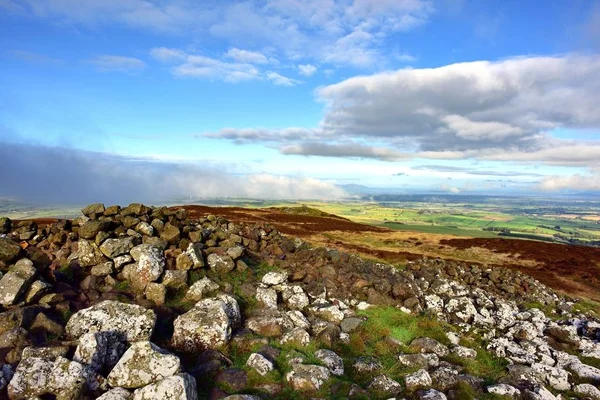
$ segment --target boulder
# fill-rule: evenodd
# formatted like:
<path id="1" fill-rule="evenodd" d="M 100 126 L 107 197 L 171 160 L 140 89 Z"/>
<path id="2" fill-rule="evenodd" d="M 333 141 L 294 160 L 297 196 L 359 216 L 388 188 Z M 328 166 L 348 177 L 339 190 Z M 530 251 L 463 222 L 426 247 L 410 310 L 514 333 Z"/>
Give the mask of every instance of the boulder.
<path id="1" fill-rule="evenodd" d="M 129 342 L 149 340 L 153 332 L 156 320 L 156 316 L 154 312 L 137 305 L 122 303 L 117 301 L 107 300 L 93 306 L 78 312 L 72 315 L 66 326 L 67 333 L 72 337 L 77 339 L 86 333 L 95 332 L 109 331 L 117 333 L 125 340 Z"/>
<path id="2" fill-rule="evenodd" d="M 198 301 L 219 289 L 219 285 L 210 279 L 205 277 L 195 282 L 188 290 L 186 294 L 186 299 L 194 301 Z"/>
<path id="3" fill-rule="evenodd" d="M 327 382 L 330 378 L 330 371 L 324 367 L 315 365 L 293 364 L 290 372 L 287 373 L 285 377 L 294 390 L 302 392 L 310 392 L 319 390 L 325 382 Z"/>
<path id="4" fill-rule="evenodd" d="M 90 267 L 98 264 L 105 261 L 103 254 L 96 244 L 86 240 L 80 239 L 77 243 L 77 255 L 78 261 L 81 267 Z"/>
<path id="5" fill-rule="evenodd" d="M 104 204 L 98 203 L 94 204 L 91 204 L 87 206 L 81 210 L 82 214 L 88 217 L 93 218 L 96 216 L 103 215 L 106 210 Z"/>
<path id="6" fill-rule="evenodd" d="M 0 234 L 6 234 L 10 232 L 12 227 L 12 222 L 9 218 L 5 217 L 0 217 Z"/>
<path id="7" fill-rule="evenodd" d="M 572 374 L 581 380 L 588 381 L 596 384 L 600 384 L 600 369 L 580 362 L 575 362 L 568 365 L 567 368 Z"/>
<path id="8" fill-rule="evenodd" d="M 589 400 L 600 400 L 600 390 L 594 386 L 590 384 L 581 384 L 574 386 L 573 391 L 576 394 L 582 399 Z"/>
<path id="9" fill-rule="evenodd" d="M 232 331 L 240 325 L 241 321 L 241 314 L 236 300 L 229 296 L 222 295 L 217 297 L 204 299 L 200 301 L 189 311 L 177 317 L 174 322 L 174 331 L 172 340 L 174 349 L 184 352 L 199 352 L 209 349 L 218 348 L 228 343 L 231 337 Z"/>
<path id="10" fill-rule="evenodd" d="M 434 389 L 429 389 L 427 390 L 422 390 L 417 393 L 420 400 L 447 400 L 447 398 L 445 394 L 444 393 Z"/>
<path id="11" fill-rule="evenodd" d="M 120 256 L 125 255 L 133 248 L 133 237 L 122 237 L 124 238 L 110 239 L 106 239 L 100 246 L 100 250 L 107 258 L 114 259 Z"/>
<path id="12" fill-rule="evenodd" d="M 256 299 L 259 304 L 266 308 L 277 309 L 277 292 L 272 288 L 259 286 L 256 290 Z"/>
<path id="13" fill-rule="evenodd" d="M 133 400 L 161 400 L 165 399 L 174 400 L 196 400 L 198 399 L 195 379 L 190 375 L 186 373 L 181 373 L 164 379 L 155 383 L 136 390 L 134 393 Z"/>
<path id="14" fill-rule="evenodd" d="M 188 256 L 192 261 L 194 268 L 196 269 L 205 267 L 204 257 L 202 253 L 203 245 L 202 243 L 190 243 L 188 247 L 186 252 Z"/>
<path id="15" fill-rule="evenodd" d="M 282 337 L 281 344 L 291 343 L 300 346 L 307 346 L 310 342 L 310 334 L 305 330 L 301 328 L 295 328 L 290 331 L 286 332 Z"/>
<path id="16" fill-rule="evenodd" d="M 123 388 L 115 388 L 111 390 L 98 397 L 97 400 L 131 400 L 133 396 L 133 394 L 127 390 Z"/>
<path id="17" fill-rule="evenodd" d="M 132 344 L 109 374 L 107 378 L 109 384 L 113 387 L 121 387 L 131 389 L 139 388 L 159 381 L 163 379 L 174 375 L 180 371 L 181 367 L 180 361 L 178 357 L 172 354 L 148 341 L 142 341 Z"/>
<path id="18" fill-rule="evenodd" d="M 372 392 L 379 397 L 395 397 L 398 393 L 402 391 L 402 386 L 396 381 L 392 379 L 385 375 L 378 375 L 370 382 L 368 386 L 368 390 Z"/>
<path id="19" fill-rule="evenodd" d="M 27 259 L 22 259 L 5 274 L 0 280 L 0 304 L 7 306 L 14 305 L 29 288 L 37 273 L 37 270 L 33 267 L 33 263 Z"/>
<path id="20" fill-rule="evenodd" d="M 280 285 L 286 282 L 288 278 L 288 273 L 283 271 L 281 272 L 272 271 L 267 273 L 262 277 L 261 282 L 267 286 L 271 286 Z"/>
<path id="21" fill-rule="evenodd" d="M 262 355 L 258 353 L 252 353 L 249 357 L 246 364 L 249 367 L 254 369 L 258 373 L 263 376 L 274 369 L 274 366 L 272 362 Z"/>
<path id="22" fill-rule="evenodd" d="M 444 357 L 448 355 L 449 351 L 446 346 L 431 338 L 424 337 L 420 337 L 413 340 L 410 345 L 410 348 L 414 351 L 422 353 L 434 353 L 440 357 Z"/>
<path id="23" fill-rule="evenodd" d="M 101 373 L 105 371 L 109 371 L 114 367 L 125 351 L 125 344 L 120 336 L 113 332 L 104 331 L 102 332 L 93 332 L 82 335 L 79 339 L 79 343 L 74 353 L 73 360 L 78 362 L 97 372 Z"/>
<path id="24" fill-rule="evenodd" d="M 207 262 L 211 270 L 215 272 L 220 274 L 224 274 L 230 272 L 235 268 L 235 264 L 234 260 L 230 257 L 221 255 L 215 253 L 211 253 L 207 258 Z"/>
<path id="25" fill-rule="evenodd" d="M 98 233 L 109 230 L 111 225 L 109 221 L 99 220 L 91 220 L 84 223 L 79 229 L 79 237 L 86 239 L 94 239 Z"/>
<path id="26" fill-rule="evenodd" d="M 13 367 L 9 364 L 3 364 L 0 368 L 0 391 L 4 391 L 12 378 L 14 374 L 14 372 Z"/>
<path id="27" fill-rule="evenodd" d="M 87 390 L 93 392 L 103 387 L 104 383 L 102 378 L 80 364 L 62 357 L 57 357 L 55 361 L 34 357 L 22 359 L 8 387 L 9 398 L 15 400 L 28 399 L 47 394 L 51 394 L 60 399 L 80 399 Z"/>
<path id="28" fill-rule="evenodd" d="M 521 394 L 520 390 L 510 385 L 500 383 L 502 384 L 497 384 L 486 387 L 486 392 L 490 393 L 513 398 L 519 398 L 520 394 Z"/>
<path id="29" fill-rule="evenodd" d="M 163 252 L 158 247 L 152 246 L 144 246 L 140 251 L 139 255 L 137 258 L 138 261 L 136 269 L 136 275 L 142 285 L 145 284 L 156 281 L 160 277 L 164 270 L 165 264 L 165 258 Z"/>
<path id="30" fill-rule="evenodd" d="M 166 286 L 161 283 L 151 282 L 146 286 L 145 291 L 145 295 L 146 299 L 153 303 L 155 305 L 160 306 L 164 305 L 166 301 L 167 291 Z"/>
<path id="31" fill-rule="evenodd" d="M 430 387 L 432 384 L 432 379 L 428 372 L 424 368 L 409 374 L 405 376 L 405 381 L 406 389 L 410 392 L 416 391 L 416 390 Z"/>
<path id="32" fill-rule="evenodd" d="M 327 367 L 333 375 L 340 376 L 344 374 L 344 366 L 343 359 L 339 355 L 332 351 L 327 349 L 321 349 L 316 351 L 314 355 L 316 359 L 320 361 L 323 365 Z"/>
<path id="33" fill-rule="evenodd" d="M 4 237 L 0 237 L 0 261 L 2 262 L 9 263 L 18 257 L 22 250 L 19 244 L 8 238 Z"/>

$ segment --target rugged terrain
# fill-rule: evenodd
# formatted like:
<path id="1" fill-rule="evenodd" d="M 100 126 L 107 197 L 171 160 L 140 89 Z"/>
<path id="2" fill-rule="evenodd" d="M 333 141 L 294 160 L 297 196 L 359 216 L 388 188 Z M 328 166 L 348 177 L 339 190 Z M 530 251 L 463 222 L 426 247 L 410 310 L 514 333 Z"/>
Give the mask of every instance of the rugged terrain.
<path id="1" fill-rule="evenodd" d="M 600 324 L 594 311 L 587 304 L 554 289 L 564 288 L 552 280 L 553 288 L 518 270 L 539 271 L 543 262 L 561 264 L 542 250 L 547 262 L 533 257 L 534 251 L 513 256 L 514 262 L 509 268 L 461 259 L 461 255 L 446 260 L 423 257 L 427 252 L 401 252 L 399 238 L 391 239 L 385 229 L 356 224 L 341 218 L 295 214 L 285 210 L 210 209 L 201 207 L 153 208 L 134 203 L 124 208 L 97 204 L 86 207 L 76 220 L 0 221 L 0 357 L 0 394 L 11 399 L 50 398 L 67 399 L 90 398 L 116 399 L 393 398 L 445 399 L 494 398 L 554 399 L 561 398 L 600 399 Z M 391 241 L 383 252 L 351 240 L 357 235 Z M 470 248 L 464 241 L 439 243 L 458 250 Z M 587 282 L 578 282 L 591 294 L 597 282 L 592 274 Z M 493 242 L 477 244 L 491 255 L 495 250 Z M 589 264 L 576 263 L 570 273 L 596 262 L 590 252 Z M 367 258 L 374 255 L 395 265 Z"/>

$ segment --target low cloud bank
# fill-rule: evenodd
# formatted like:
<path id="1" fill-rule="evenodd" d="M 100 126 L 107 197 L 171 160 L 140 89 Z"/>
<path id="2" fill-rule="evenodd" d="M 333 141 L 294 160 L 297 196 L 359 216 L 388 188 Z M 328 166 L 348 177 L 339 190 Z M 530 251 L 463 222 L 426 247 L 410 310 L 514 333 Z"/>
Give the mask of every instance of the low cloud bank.
<path id="1" fill-rule="evenodd" d="M 0 159 L 3 166 L 0 181 L 0 196 L 12 197 L 28 203 L 40 205 L 65 204 L 81 204 L 94 202 L 117 203 L 122 204 L 132 202 L 161 202 L 180 197 L 237 197 L 267 199 L 337 199 L 347 195 L 342 189 L 332 184 L 311 178 L 282 176 L 263 174 L 235 175 L 211 166 L 158 161 L 150 159 L 141 159 L 63 148 L 36 146 L 21 144 L 0 143 Z"/>

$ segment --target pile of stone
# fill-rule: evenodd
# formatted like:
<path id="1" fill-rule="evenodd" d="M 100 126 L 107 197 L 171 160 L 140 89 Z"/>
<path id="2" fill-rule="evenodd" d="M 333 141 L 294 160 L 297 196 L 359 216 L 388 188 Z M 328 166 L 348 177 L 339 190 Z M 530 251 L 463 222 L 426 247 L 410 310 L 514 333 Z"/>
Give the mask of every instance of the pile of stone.
<path id="1" fill-rule="evenodd" d="M 563 298 L 530 277 L 510 269 L 475 266 L 426 258 L 402 268 L 368 261 L 333 249 L 315 248 L 298 239 L 285 237 L 267 224 L 239 225 L 213 215 L 193 220 L 184 209 L 154 208 L 135 203 L 124 208 L 95 204 L 84 208 L 82 217 L 50 223 L 0 221 L 0 394 L 12 399 L 38 398 L 50 395 L 60 399 L 98 398 L 107 399 L 196 399 L 199 391 L 213 398 L 242 399 L 284 397 L 286 388 L 312 396 L 342 376 L 351 376 L 357 381 L 336 397 L 363 398 L 408 397 L 426 399 L 457 398 L 459 385 L 468 385 L 483 396 L 486 392 L 516 398 L 538 399 L 577 398 L 600 399 L 600 370 L 584 361 L 600 358 L 600 323 L 589 316 L 572 313 L 573 301 Z M 331 349 L 348 342 L 366 321 L 358 312 L 374 305 L 393 306 L 408 314 L 430 314 L 458 328 L 448 334 L 447 345 L 425 336 L 406 344 L 410 353 L 397 352 L 398 364 L 408 371 L 399 382 L 386 374 L 381 359 L 363 356 L 345 360 Z M 450 360 L 476 358 L 478 351 L 460 344 L 462 335 L 480 337 L 489 351 L 508 362 L 506 377 L 492 384 L 470 374 Z M 242 369 L 221 352 L 230 346 L 249 350 Z M 282 376 L 281 383 L 253 383 L 247 378 L 250 371 L 261 376 Z M 533 302 L 544 304 L 561 316 L 560 323 L 527 304 Z M 280 347 L 317 348 L 312 354 L 290 352 L 283 361 Z M 277 266 L 258 273 L 265 265 Z"/>

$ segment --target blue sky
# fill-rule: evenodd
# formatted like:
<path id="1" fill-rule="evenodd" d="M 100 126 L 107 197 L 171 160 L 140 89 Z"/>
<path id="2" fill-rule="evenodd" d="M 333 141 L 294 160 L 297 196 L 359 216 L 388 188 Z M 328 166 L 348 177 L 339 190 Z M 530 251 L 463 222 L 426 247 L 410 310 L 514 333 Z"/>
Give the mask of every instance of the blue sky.
<path id="1" fill-rule="evenodd" d="M 165 0 L 0 0 L 0 144 L 9 168 L 36 181 L 49 181 L 62 173 L 54 165 L 88 174 L 81 182 L 106 180 L 141 193 L 156 181 L 174 181 L 168 189 L 179 195 L 321 198 L 344 197 L 339 185 L 352 184 L 417 191 L 508 193 L 555 193 L 600 190 L 600 1 L 339 0 L 209 1 Z M 26 189 L 16 180 L 0 190 L 0 195 L 44 199 L 44 194 Z M 76 190 L 57 184 L 50 199 L 63 201 L 61 194 Z M 123 174 L 133 174 L 139 182 L 133 185 Z M 35 170 L 26 155 L 36 156 Z"/>

